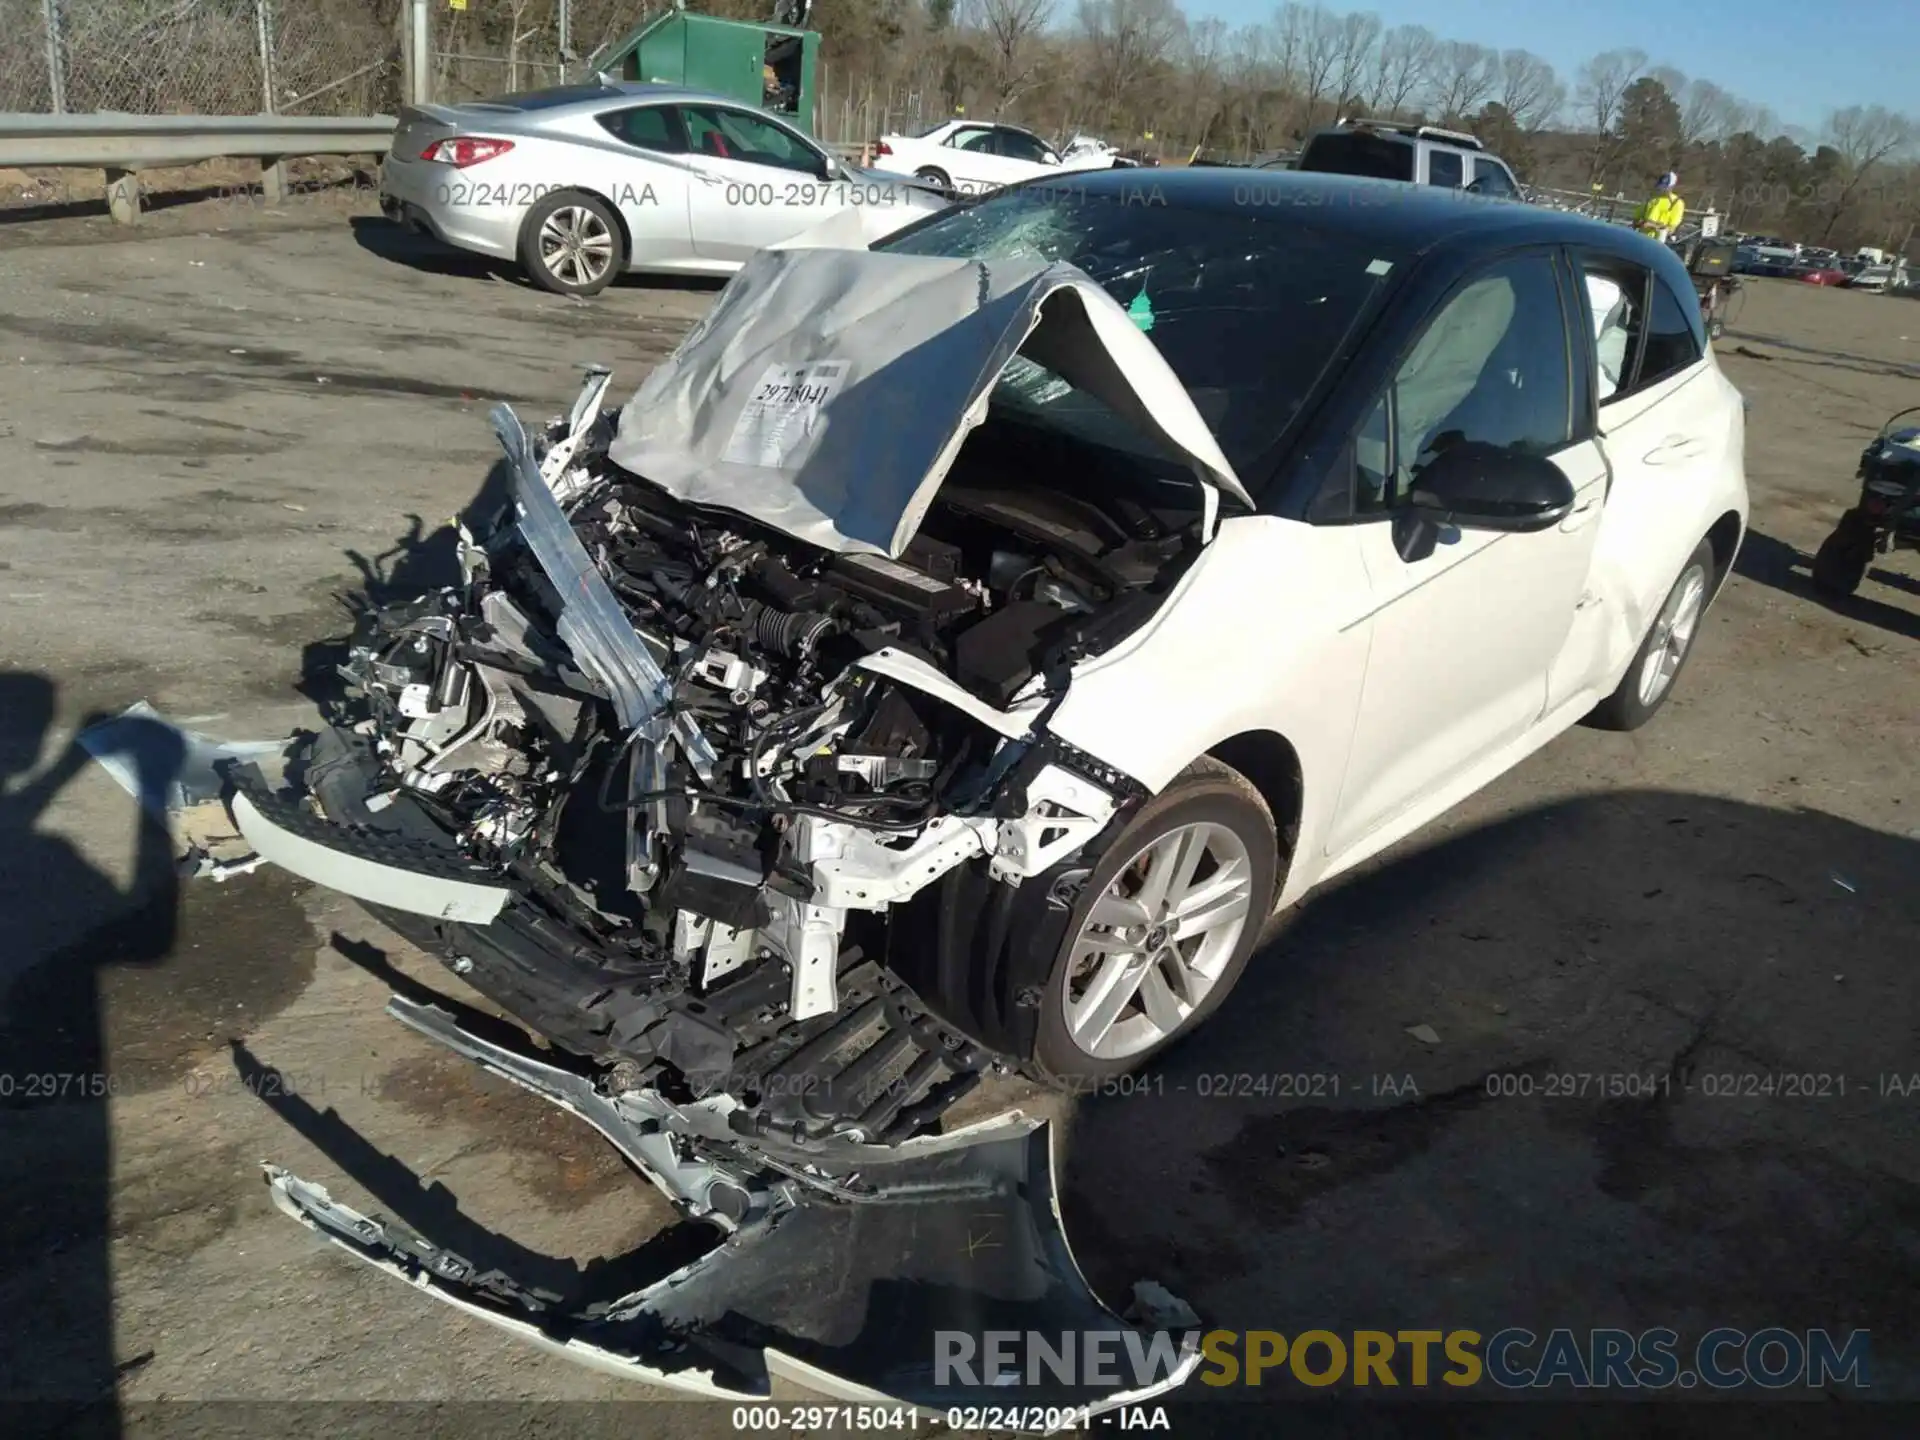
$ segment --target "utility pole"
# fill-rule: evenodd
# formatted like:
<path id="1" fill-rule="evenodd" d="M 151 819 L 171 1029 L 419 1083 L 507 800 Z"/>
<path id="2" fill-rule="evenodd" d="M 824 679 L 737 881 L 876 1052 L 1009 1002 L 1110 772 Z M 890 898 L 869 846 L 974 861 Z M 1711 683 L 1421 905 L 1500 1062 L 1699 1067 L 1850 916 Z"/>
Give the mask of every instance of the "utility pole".
<path id="1" fill-rule="evenodd" d="M 401 11 L 402 39 L 403 103 L 411 105 L 430 103 L 432 61 L 430 21 L 427 0 L 403 0 Z"/>
<path id="2" fill-rule="evenodd" d="M 275 85 L 273 59 L 274 35 L 271 0 L 255 0 L 257 33 L 262 77 L 262 114 L 276 113 Z M 287 175 L 284 160 L 278 157 L 262 157 L 260 161 L 262 196 L 268 206 L 277 206 L 285 200 Z"/>
<path id="3" fill-rule="evenodd" d="M 48 70 L 51 114 L 66 114 L 63 47 L 61 41 L 61 16 L 57 0 L 42 0 L 43 23 L 45 32 L 45 56 Z"/>

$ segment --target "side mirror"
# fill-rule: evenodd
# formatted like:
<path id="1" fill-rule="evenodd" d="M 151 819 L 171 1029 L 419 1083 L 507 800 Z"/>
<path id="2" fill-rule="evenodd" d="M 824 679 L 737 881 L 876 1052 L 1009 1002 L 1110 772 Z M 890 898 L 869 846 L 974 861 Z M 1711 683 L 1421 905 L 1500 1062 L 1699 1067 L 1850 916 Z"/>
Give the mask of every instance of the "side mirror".
<path id="1" fill-rule="evenodd" d="M 1057 166 L 1062 163 L 1060 156 L 1052 152 L 1045 152 L 1042 156 L 1042 163 L 1046 165 Z"/>
<path id="2" fill-rule="evenodd" d="M 845 178 L 845 168 L 838 158 L 830 153 L 824 153 L 822 159 L 822 179 L 827 182 L 836 182 Z"/>
<path id="3" fill-rule="evenodd" d="M 1408 498 L 1410 508 L 1432 520 L 1468 528 L 1514 533 L 1536 532 L 1554 526 L 1571 512 L 1576 498 L 1572 483 L 1553 461 L 1481 442 L 1460 441 L 1443 450 L 1415 476 Z"/>

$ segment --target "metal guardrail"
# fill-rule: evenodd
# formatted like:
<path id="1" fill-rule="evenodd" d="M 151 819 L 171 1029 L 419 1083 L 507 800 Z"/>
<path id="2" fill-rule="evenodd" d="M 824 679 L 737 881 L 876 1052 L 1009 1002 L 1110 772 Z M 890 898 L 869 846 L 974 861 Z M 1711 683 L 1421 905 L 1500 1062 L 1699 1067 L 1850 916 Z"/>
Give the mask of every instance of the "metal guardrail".
<path id="1" fill-rule="evenodd" d="M 106 171 L 108 207 L 116 220 L 132 224 L 140 212 L 136 170 L 194 164 L 219 158 L 250 158 L 262 161 L 262 184 L 270 203 L 283 197 L 286 179 L 280 163 L 289 156 L 385 154 L 397 122 L 390 116 L 352 117 L 147 115 L 98 113 L 73 115 L 0 114 L 0 167 L 94 167 Z"/>

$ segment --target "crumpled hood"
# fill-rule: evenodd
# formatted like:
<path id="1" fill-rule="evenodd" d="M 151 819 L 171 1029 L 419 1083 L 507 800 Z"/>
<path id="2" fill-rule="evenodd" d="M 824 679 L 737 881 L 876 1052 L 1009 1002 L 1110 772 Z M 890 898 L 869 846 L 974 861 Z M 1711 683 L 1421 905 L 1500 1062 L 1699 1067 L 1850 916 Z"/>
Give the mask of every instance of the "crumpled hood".
<path id="1" fill-rule="evenodd" d="M 814 242 L 758 252 L 733 278 L 708 314 L 626 405 L 608 455 L 615 463 L 687 502 L 729 508 L 830 552 L 902 554 L 969 431 L 984 419 L 991 388 L 1018 351 L 1096 397 L 1189 460 L 1200 482 L 1251 506 L 1250 498 L 1176 374 L 1118 303 L 1077 266 L 1016 259 L 951 259 L 837 248 Z"/>

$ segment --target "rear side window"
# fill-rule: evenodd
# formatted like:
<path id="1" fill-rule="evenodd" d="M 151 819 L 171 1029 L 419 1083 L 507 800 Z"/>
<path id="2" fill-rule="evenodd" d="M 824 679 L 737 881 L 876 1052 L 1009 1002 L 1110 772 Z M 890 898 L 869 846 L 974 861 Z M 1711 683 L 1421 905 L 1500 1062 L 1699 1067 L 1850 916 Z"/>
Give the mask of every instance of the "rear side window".
<path id="1" fill-rule="evenodd" d="M 1602 406 L 1632 390 L 1632 369 L 1637 358 L 1644 322 L 1645 299 L 1650 276 L 1638 267 L 1613 261 L 1596 259 L 1584 262 L 1583 274 L 1596 366 L 1596 397 Z"/>
<path id="2" fill-rule="evenodd" d="M 1666 279 L 1641 267 L 1605 257 L 1587 257 L 1583 262 L 1586 296 L 1592 321 L 1597 369 L 1597 400 L 1602 407 L 1680 372 L 1700 360 L 1704 352 L 1704 327 L 1696 298 L 1681 295 Z"/>
<path id="3" fill-rule="evenodd" d="M 1464 172 L 1463 157 L 1457 152 L 1434 149 L 1428 153 L 1428 184 L 1448 188 L 1460 188 L 1464 182 Z"/>
<path id="4" fill-rule="evenodd" d="M 1636 388 L 1653 384 L 1690 366 L 1701 358 L 1702 350 L 1696 328 L 1698 303 L 1692 305 L 1692 314 L 1664 278 L 1655 275 L 1647 331 L 1647 341 Z"/>
<path id="5" fill-rule="evenodd" d="M 1320 135 L 1309 143 L 1296 168 L 1302 171 L 1343 174 L 1409 182 L 1414 179 L 1414 147 L 1403 139 L 1362 132 L 1334 132 Z"/>
<path id="6" fill-rule="evenodd" d="M 661 153 L 683 153 L 686 148 L 685 138 L 676 116 L 668 106 L 644 106 L 614 112 L 600 116 L 601 125 L 618 139 L 636 148 Z"/>

